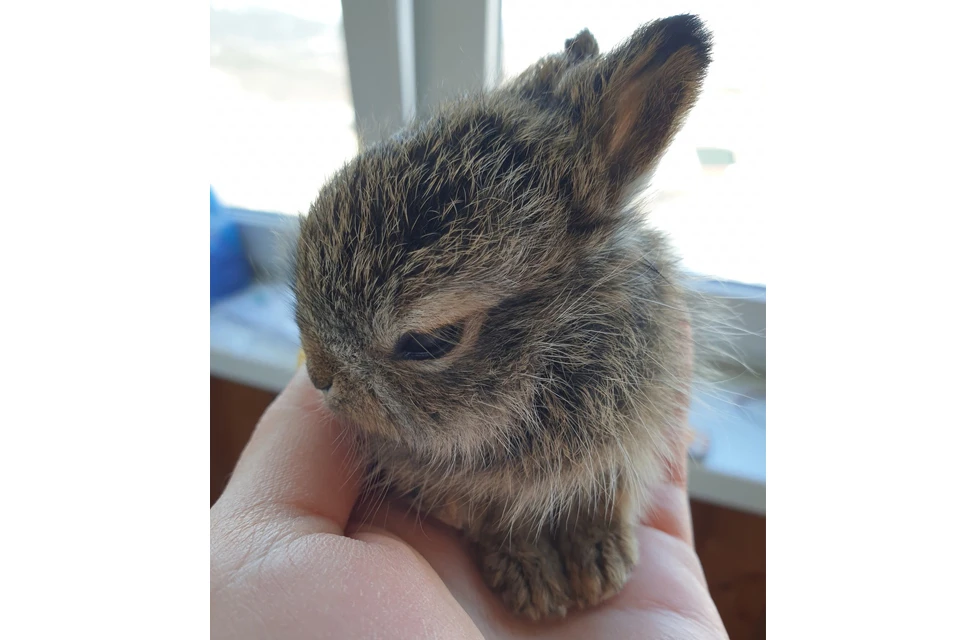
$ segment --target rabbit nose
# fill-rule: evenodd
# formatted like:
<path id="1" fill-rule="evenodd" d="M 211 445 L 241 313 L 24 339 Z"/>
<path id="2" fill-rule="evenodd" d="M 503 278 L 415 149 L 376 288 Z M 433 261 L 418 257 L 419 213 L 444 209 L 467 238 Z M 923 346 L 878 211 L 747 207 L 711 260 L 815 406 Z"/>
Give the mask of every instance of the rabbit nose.
<path id="1" fill-rule="evenodd" d="M 333 385 L 333 376 L 328 374 L 319 374 L 315 372 L 308 371 L 308 374 L 315 388 L 326 394 L 330 391 Z"/>

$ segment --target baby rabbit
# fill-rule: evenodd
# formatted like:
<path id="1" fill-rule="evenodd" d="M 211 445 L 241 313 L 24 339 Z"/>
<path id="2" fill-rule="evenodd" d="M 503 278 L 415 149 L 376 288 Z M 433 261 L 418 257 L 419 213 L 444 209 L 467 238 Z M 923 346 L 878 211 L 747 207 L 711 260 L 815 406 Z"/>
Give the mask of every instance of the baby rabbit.
<path id="1" fill-rule="evenodd" d="M 410 500 L 417 509 L 457 528 L 475 545 L 484 579 L 514 613 L 536 620 L 600 603 L 620 591 L 637 560 L 635 527 L 653 489 L 676 459 L 686 428 L 680 415 L 690 377 L 687 362 L 691 347 L 687 299 L 677 262 L 665 240 L 628 203 L 639 181 L 651 172 L 698 96 L 710 59 L 711 37 L 697 16 L 682 15 L 649 23 L 609 54 L 600 56 L 595 38 L 586 30 L 566 42 L 564 53 L 548 56 L 501 88 L 454 103 L 353 159 L 325 186 L 301 223 L 295 270 L 296 315 L 310 379 L 349 428 L 356 447 L 369 463 L 369 479 Z"/>

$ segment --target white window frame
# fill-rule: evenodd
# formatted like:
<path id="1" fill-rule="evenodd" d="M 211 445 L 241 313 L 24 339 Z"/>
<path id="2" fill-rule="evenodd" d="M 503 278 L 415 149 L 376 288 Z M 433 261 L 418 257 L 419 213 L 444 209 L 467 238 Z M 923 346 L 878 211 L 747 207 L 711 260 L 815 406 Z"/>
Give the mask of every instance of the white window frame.
<path id="1" fill-rule="evenodd" d="M 502 30 L 500 20 L 501 0 L 352 0 L 342 2 L 345 39 L 358 136 L 361 148 L 386 137 L 410 121 L 418 110 L 428 110 L 444 99 L 482 87 L 491 88 L 501 79 Z M 696 285 L 705 296 L 732 309 L 737 320 L 729 330 L 736 362 L 729 362 L 765 376 L 766 287 L 725 280 L 703 279 Z M 295 246 L 299 220 L 294 216 L 232 208 L 228 211 L 239 223 L 249 259 L 260 279 L 289 281 L 292 274 L 292 250 Z"/>

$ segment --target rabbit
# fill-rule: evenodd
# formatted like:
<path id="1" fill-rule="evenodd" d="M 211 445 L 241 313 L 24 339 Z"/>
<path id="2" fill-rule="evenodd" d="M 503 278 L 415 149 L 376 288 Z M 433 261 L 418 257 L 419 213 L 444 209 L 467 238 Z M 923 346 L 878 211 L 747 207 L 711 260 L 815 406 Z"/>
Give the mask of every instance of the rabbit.
<path id="1" fill-rule="evenodd" d="M 367 483 L 409 501 L 419 512 L 457 528 L 473 546 L 485 582 L 516 615 L 535 620 L 560 617 L 599 604 L 622 590 L 638 559 L 635 525 L 648 505 L 651 492 L 677 460 L 688 432 L 680 410 L 688 400 L 691 310 L 679 263 L 665 236 L 651 228 L 631 199 L 649 176 L 698 97 L 711 57 L 711 35 L 697 16 L 680 15 L 643 25 L 624 43 L 604 56 L 588 29 L 567 40 L 562 53 L 550 55 L 499 88 L 458 99 L 354 157 L 323 188 L 300 224 L 294 271 L 295 312 L 308 374 L 332 412 L 340 417 L 368 467 Z"/>

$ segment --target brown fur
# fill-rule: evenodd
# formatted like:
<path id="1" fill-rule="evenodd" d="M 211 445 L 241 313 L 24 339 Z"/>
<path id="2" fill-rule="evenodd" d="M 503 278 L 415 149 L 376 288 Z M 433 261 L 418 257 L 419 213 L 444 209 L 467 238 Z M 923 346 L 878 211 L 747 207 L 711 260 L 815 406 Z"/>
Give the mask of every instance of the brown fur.
<path id="1" fill-rule="evenodd" d="M 513 611 L 531 618 L 559 615 L 603 601 L 623 587 L 638 556 L 633 528 L 652 488 L 672 461 L 685 428 L 677 417 L 689 382 L 687 293 L 667 242 L 627 203 L 637 183 L 652 171 L 698 94 L 709 61 L 710 39 L 697 17 L 677 16 L 641 27 L 625 44 L 603 57 L 588 30 L 567 41 L 565 51 L 547 58 L 496 91 L 464 98 L 356 157 L 325 186 L 302 224 L 296 263 L 297 319 L 312 381 L 327 392 L 328 405 L 351 424 L 355 444 L 369 462 L 369 488 L 384 488 L 458 528 L 476 544 L 483 576 Z M 412 360 L 397 357 L 398 339 L 409 331 L 426 333 L 462 321 L 459 343 L 440 358 Z"/>

